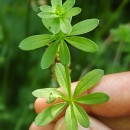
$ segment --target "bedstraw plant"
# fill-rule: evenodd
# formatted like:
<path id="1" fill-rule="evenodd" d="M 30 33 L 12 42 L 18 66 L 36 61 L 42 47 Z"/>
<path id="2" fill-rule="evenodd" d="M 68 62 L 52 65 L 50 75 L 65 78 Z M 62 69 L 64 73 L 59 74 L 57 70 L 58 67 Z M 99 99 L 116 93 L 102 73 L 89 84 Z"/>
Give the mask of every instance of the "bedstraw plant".
<path id="1" fill-rule="evenodd" d="M 65 122 L 67 130 L 78 130 L 78 123 L 86 128 L 89 127 L 89 118 L 85 110 L 81 106 L 81 104 L 91 105 L 92 104 L 99 104 L 108 101 L 109 97 L 107 94 L 99 92 L 90 94 L 84 94 L 84 92 L 91 88 L 99 82 L 103 76 L 104 70 L 96 69 L 86 74 L 78 83 L 75 89 L 74 93 L 72 93 L 71 88 L 71 80 L 69 72 L 69 68 L 71 59 L 70 53 L 67 44 L 69 44 L 80 50 L 87 52 L 98 52 L 98 47 L 94 42 L 89 39 L 84 37 L 78 36 L 79 35 L 90 32 L 98 26 L 99 20 L 94 18 L 81 21 L 73 26 L 71 25 L 72 17 L 78 15 L 82 10 L 78 7 L 73 7 L 75 3 L 75 0 L 66 0 L 65 3 L 62 3 L 62 0 L 51 0 L 51 5 L 53 6 L 45 5 L 41 6 L 40 9 L 41 12 L 37 15 L 42 19 L 43 25 L 49 30 L 49 34 L 36 35 L 28 37 L 22 41 L 19 45 L 20 49 L 27 51 L 36 49 L 44 46 L 48 46 L 44 53 L 41 62 L 41 66 L 43 70 L 49 67 L 54 63 L 54 73 L 58 82 L 60 87 L 61 87 L 62 91 L 60 91 L 55 88 L 47 88 L 35 90 L 33 93 L 34 96 L 38 98 L 45 98 L 47 99 L 46 103 L 49 104 L 60 98 L 63 101 L 45 109 L 37 116 L 35 120 L 35 124 L 39 126 L 44 126 L 51 122 L 66 108 L 65 115 Z M 55 63 L 58 54 L 60 61 L 60 63 Z"/>

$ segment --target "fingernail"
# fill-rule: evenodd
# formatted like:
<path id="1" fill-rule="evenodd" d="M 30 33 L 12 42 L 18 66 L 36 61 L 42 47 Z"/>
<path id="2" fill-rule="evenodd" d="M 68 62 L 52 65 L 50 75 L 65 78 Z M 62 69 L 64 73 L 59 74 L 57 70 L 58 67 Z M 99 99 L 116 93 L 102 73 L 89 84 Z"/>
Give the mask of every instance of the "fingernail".
<path id="1" fill-rule="evenodd" d="M 66 130 L 65 124 L 64 121 L 64 117 L 60 119 L 56 124 L 54 128 L 54 130 Z"/>

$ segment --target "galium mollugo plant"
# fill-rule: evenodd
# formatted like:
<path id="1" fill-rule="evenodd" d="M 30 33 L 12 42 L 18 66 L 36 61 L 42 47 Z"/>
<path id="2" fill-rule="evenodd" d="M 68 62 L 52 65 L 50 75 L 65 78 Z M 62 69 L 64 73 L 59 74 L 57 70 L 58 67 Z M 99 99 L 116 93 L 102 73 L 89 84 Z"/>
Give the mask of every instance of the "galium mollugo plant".
<path id="1" fill-rule="evenodd" d="M 42 69 L 45 69 L 51 66 L 52 62 L 53 63 L 56 56 L 57 52 L 59 52 L 60 58 L 61 63 L 66 66 L 67 65 L 69 64 L 70 60 L 70 53 L 67 44 L 68 43 L 77 48 L 83 51 L 88 52 L 96 52 L 98 49 L 97 45 L 92 41 L 90 39 L 78 36 L 77 35 L 83 34 L 91 31 L 96 28 L 99 23 L 99 20 L 97 19 L 90 19 L 82 21 L 78 23 L 73 26 L 71 26 L 71 22 L 67 19 L 72 19 L 72 16 L 76 15 L 77 9 L 79 10 L 79 8 L 72 8 L 75 2 L 75 0 L 67 0 L 62 6 L 62 0 L 51 0 L 52 6 L 45 5 L 39 8 L 44 12 L 39 13 L 39 15 L 42 19 L 43 23 L 45 26 L 50 32 L 50 34 L 46 34 L 31 36 L 25 39 L 21 42 L 19 46 L 22 50 L 27 50 L 25 51 L 32 50 L 45 46 L 49 46 L 48 47 L 43 55 L 41 62 L 41 65 Z M 54 14 L 58 16 L 57 17 L 53 17 L 50 15 L 54 15 Z M 47 12 L 54 9 L 55 11 L 50 13 L 51 12 Z M 62 15 L 58 15 L 57 12 L 61 12 Z M 60 22 L 57 22 L 57 19 L 59 19 Z M 47 15 L 48 15 L 48 17 L 44 17 Z M 60 30 L 58 31 L 53 31 L 55 30 Z M 44 9 L 45 10 L 47 11 L 45 13 Z M 69 18 L 68 16 L 67 14 L 69 14 Z M 50 9 L 45 9 L 47 8 L 49 8 Z"/>
<path id="2" fill-rule="evenodd" d="M 28 50 L 33 50 L 44 46 L 48 46 L 44 53 L 41 62 L 41 66 L 43 70 L 51 66 L 55 59 L 57 53 L 59 54 L 60 62 L 55 64 L 54 68 L 54 72 L 60 87 L 61 87 L 62 91 L 63 92 L 59 91 L 55 88 L 47 88 L 35 90 L 33 93 L 34 96 L 38 98 L 46 98 L 48 104 L 52 103 L 58 98 L 62 99 L 62 102 L 56 104 L 45 109 L 36 117 L 35 121 L 36 125 L 40 126 L 44 126 L 51 122 L 66 108 L 65 117 L 66 130 L 78 130 L 78 122 L 85 128 L 89 127 L 89 118 L 85 110 L 81 106 L 81 104 L 87 104 L 87 105 L 103 103 L 109 100 L 109 96 L 106 94 L 101 92 L 90 94 L 85 95 L 84 92 L 91 88 L 100 81 L 104 73 L 103 70 L 96 69 L 86 74 L 78 83 L 75 89 L 74 94 L 72 94 L 71 87 L 71 80 L 69 72 L 69 66 L 71 58 L 70 59 L 70 54 L 68 46 L 68 43 L 80 50 L 87 52 L 96 52 L 98 49 L 97 45 L 94 42 L 87 38 L 79 36 L 77 36 L 91 31 L 97 27 L 99 23 L 99 19 L 90 19 L 84 20 L 78 23 L 73 26 L 71 25 L 72 17 L 75 16 L 81 12 L 81 9 L 78 7 L 73 7 L 75 3 L 75 0 L 66 0 L 66 2 L 62 4 L 62 0 L 51 0 L 51 5 L 53 6 L 44 5 L 40 7 L 41 12 L 38 15 L 42 20 L 44 26 L 48 29 L 50 33 L 46 34 L 31 36 L 25 39 L 20 43 L 19 47 L 23 50 L 27 51 Z"/>
<path id="3" fill-rule="evenodd" d="M 84 95 L 83 93 L 87 90 L 91 88 L 100 81 L 104 73 L 103 70 L 97 69 L 94 70 L 85 75 L 78 83 L 75 89 L 74 94 L 72 94 L 71 89 L 71 80 L 69 74 L 68 68 L 59 63 L 56 63 L 54 70 L 57 78 L 57 80 L 63 91 L 63 93 L 59 91 L 55 88 L 48 88 L 35 90 L 33 93 L 34 96 L 38 98 L 46 98 L 47 100 L 46 104 L 47 103 L 51 103 L 58 98 L 61 98 L 63 101 L 45 109 L 39 114 L 38 115 L 35 120 L 36 125 L 40 126 L 44 126 L 51 122 L 52 121 L 67 107 L 65 114 L 65 118 L 66 128 L 68 130 L 78 130 L 78 122 L 84 127 L 86 128 L 89 127 L 89 118 L 86 112 L 85 111 L 79 104 L 84 104 L 89 105 L 103 103 L 107 101 L 108 101 L 109 97 L 106 94 L 99 92 L 91 94 Z"/>

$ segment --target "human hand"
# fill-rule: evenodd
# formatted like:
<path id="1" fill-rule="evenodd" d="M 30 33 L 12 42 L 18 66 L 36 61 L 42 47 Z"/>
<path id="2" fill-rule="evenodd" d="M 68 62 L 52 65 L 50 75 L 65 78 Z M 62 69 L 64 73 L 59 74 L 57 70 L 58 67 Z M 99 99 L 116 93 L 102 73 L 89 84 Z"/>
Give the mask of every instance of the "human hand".
<path id="1" fill-rule="evenodd" d="M 112 74 L 104 76 L 101 81 L 100 83 L 99 83 L 94 87 L 85 93 L 87 93 L 104 92 L 110 96 L 110 100 L 106 103 L 98 105 L 91 105 L 87 106 L 85 105 L 83 106 L 84 108 L 90 116 L 90 127 L 88 128 L 83 128 L 80 126 L 79 125 L 79 130 L 130 130 L 130 72 L 124 72 L 122 73 Z M 64 117 L 63 118 L 64 114 L 63 112 L 57 119 L 48 125 L 44 127 L 39 127 L 34 124 L 34 123 L 30 126 L 29 130 L 65 130 Z M 35 102 L 35 108 L 37 113 L 41 112 L 44 109 L 52 104 L 46 104 L 46 99 L 40 98 L 38 98 Z M 77 83 L 72 83 L 72 90 L 73 92 Z M 60 101 L 61 100 L 56 100 L 53 104 Z"/>

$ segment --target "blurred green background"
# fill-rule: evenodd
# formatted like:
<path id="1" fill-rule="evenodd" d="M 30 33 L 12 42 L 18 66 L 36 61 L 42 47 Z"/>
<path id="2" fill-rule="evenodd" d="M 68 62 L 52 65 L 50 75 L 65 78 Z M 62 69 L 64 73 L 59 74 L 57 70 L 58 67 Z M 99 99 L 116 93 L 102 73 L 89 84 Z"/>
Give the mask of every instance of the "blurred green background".
<path id="1" fill-rule="evenodd" d="M 52 79 L 52 75 L 50 69 L 42 70 L 40 67 L 40 61 L 45 48 L 39 49 L 32 51 L 26 52 L 22 51 L 18 48 L 19 42 L 28 36 L 38 34 L 47 33 L 47 31 L 42 24 L 41 19 L 36 15 L 39 11 L 39 6 L 46 3 L 50 3 L 50 1 L 48 0 L 0 0 L 0 130 L 27 130 L 30 124 L 34 119 L 36 115 L 33 108 L 33 103 L 35 99 L 32 95 L 31 92 L 36 89 L 46 87 L 56 87 L 56 82 Z M 76 81 L 86 73 L 91 70 L 95 68 L 100 68 L 105 70 L 105 74 L 126 71 L 130 70 L 130 0 L 76 0 L 76 6 L 82 7 L 82 13 L 73 19 L 73 24 L 85 19 L 92 18 L 98 18 L 100 21 L 100 25 L 93 31 L 88 34 L 86 34 L 83 36 L 90 38 L 98 44 L 99 48 L 99 52 L 94 54 L 82 52 L 70 46 L 69 46 L 71 53 L 72 59 L 71 66 L 72 74 L 71 72 L 72 81 Z"/>

